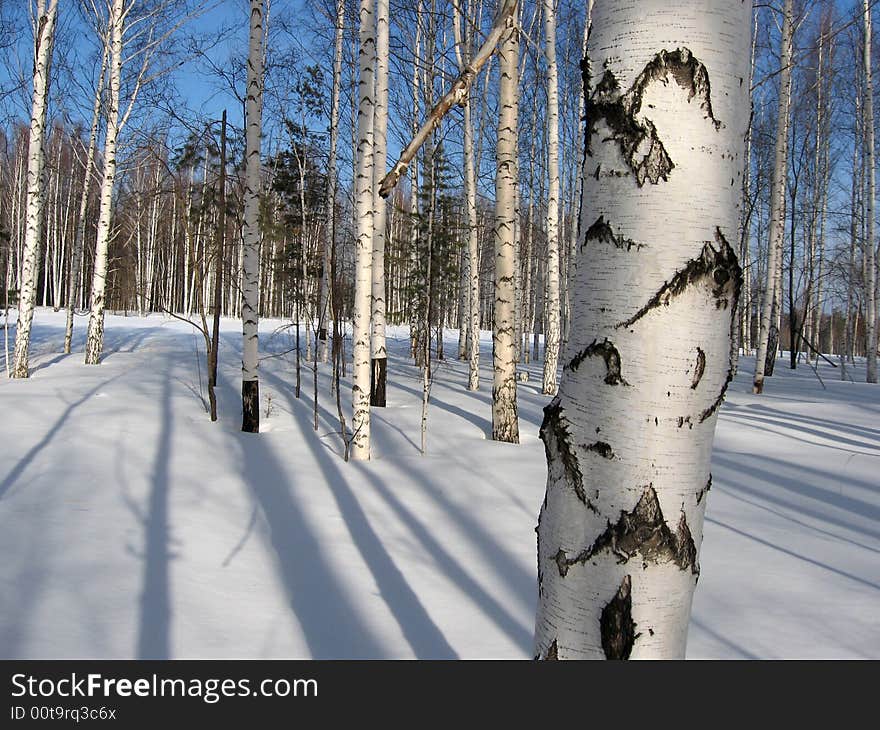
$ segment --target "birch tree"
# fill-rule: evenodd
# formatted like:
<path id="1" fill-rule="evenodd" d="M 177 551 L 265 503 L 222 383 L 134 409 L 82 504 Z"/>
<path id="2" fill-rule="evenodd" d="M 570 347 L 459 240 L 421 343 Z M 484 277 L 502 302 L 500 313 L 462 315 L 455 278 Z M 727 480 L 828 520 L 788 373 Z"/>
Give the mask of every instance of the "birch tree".
<path id="1" fill-rule="evenodd" d="M 34 58 L 33 91 L 28 149 L 25 237 L 21 268 L 21 286 L 19 298 L 19 311 L 12 365 L 10 376 L 14 378 L 26 378 L 29 374 L 29 343 L 35 303 L 39 266 L 39 257 L 43 226 L 43 209 L 46 187 L 44 174 L 46 123 L 53 46 L 57 14 L 57 0 L 49 0 L 48 7 L 45 0 L 38 0 L 34 24 Z"/>
<path id="2" fill-rule="evenodd" d="M 247 68 L 247 85 L 245 103 L 245 172 L 244 213 L 242 231 L 243 246 L 242 269 L 242 309 L 243 341 L 242 377 L 242 431 L 255 433 L 259 431 L 258 329 L 260 298 L 260 240 L 259 217 L 260 193 L 263 65 L 263 0 L 250 0 L 249 50 Z"/>
<path id="3" fill-rule="evenodd" d="M 637 4 L 595 0 L 586 71 L 586 162 L 580 221 L 584 234 L 573 292 L 573 317 L 559 394 L 547 405 L 541 432 L 548 460 L 547 490 L 538 525 L 538 607 L 535 639 L 537 656 L 544 659 L 682 657 L 696 581 L 715 421 L 733 369 L 728 345 L 742 274 L 731 242 L 736 240 L 748 110 L 749 4 L 718 0 L 670 5 L 667 0 L 645 0 Z"/>
<path id="4" fill-rule="evenodd" d="M 515 236 L 517 160 L 518 75 L 519 45 L 515 11 L 506 17 L 503 33 L 499 42 L 499 114 L 497 130 L 495 194 L 494 256 L 495 266 L 494 292 L 492 434 L 494 440 L 519 443 L 519 435 L 515 371 L 516 367 L 514 305 L 515 295 Z"/>
<path id="5" fill-rule="evenodd" d="M 372 283 L 371 274 L 373 255 L 374 213 L 373 195 L 374 179 L 373 171 L 374 73 L 376 61 L 376 42 L 373 15 L 373 0 L 360 0 L 358 107 L 355 194 L 357 233 L 355 256 L 355 287 L 352 318 L 353 336 L 352 394 L 353 412 L 353 432 L 351 442 L 351 457 L 356 460 L 368 460 L 370 455 L 370 382 L 371 378 L 370 355 L 370 323 Z"/>
<path id="6" fill-rule="evenodd" d="M 463 280 L 466 289 L 465 326 L 467 330 L 467 355 L 469 364 L 468 389 L 474 391 L 479 388 L 480 334 L 479 244 L 478 218 L 476 196 L 476 167 L 471 95 L 464 100 L 463 126 L 464 191 L 467 215 L 467 250 L 464 258 L 466 275 Z M 454 3 L 454 26 L 456 57 L 461 75 L 465 72 L 470 62 L 472 32 L 470 28 L 472 17 L 465 18 L 459 3 Z"/>
<path id="7" fill-rule="evenodd" d="M 547 323 L 545 341 L 545 355 L 543 371 L 543 394 L 554 395 L 557 388 L 556 379 L 560 342 L 560 284 L 559 213 L 560 178 L 559 151 L 559 117 L 558 78 L 556 56 L 556 13 L 553 0 L 543 0 L 545 39 L 545 53 L 547 64 L 547 133 L 549 192 L 546 221 L 547 239 L 546 299 Z"/>
<path id="8" fill-rule="evenodd" d="M 376 0 L 375 73 L 375 96 L 373 134 L 373 183 L 371 187 L 373 198 L 373 231 L 371 285 L 371 378 L 370 405 L 374 407 L 386 407 L 387 357 L 385 331 L 385 256 L 386 210 L 385 199 L 378 193 L 386 165 L 387 153 L 389 50 L 389 0 Z"/>
<path id="9" fill-rule="evenodd" d="M 336 244 L 336 229 L 337 225 L 336 204 L 338 182 L 337 171 L 337 151 L 339 132 L 339 117 L 345 13 L 345 0 L 337 0 L 334 33 L 334 47 L 329 136 L 330 137 L 327 182 L 327 207 L 330 218 L 330 224 L 326 229 L 327 233 L 323 255 L 322 276 L 318 309 L 321 319 L 319 323 L 320 353 L 321 362 L 327 363 L 328 359 L 327 319 L 330 314 L 329 300 L 331 295 L 332 284 L 330 277 L 332 252 Z"/>
<path id="10" fill-rule="evenodd" d="M 763 392 L 766 360 L 772 325 L 781 286 L 781 262 L 785 220 L 786 175 L 789 129 L 789 113 L 792 77 L 793 9 L 793 0 L 785 0 L 782 22 L 781 59 L 774 165 L 771 184 L 770 238 L 768 244 L 765 288 L 761 306 L 753 388 L 755 395 Z"/>
<path id="11" fill-rule="evenodd" d="M 866 290 L 865 298 L 866 350 L 867 364 L 866 383 L 878 383 L 877 354 L 878 343 L 876 323 L 877 311 L 875 232 L 874 207 L 875 201 L 875 138 L 873 104 L 872 61 L 872 29 L 871 4 L 867 0 L 863 0 L 864 28 L 864 50 L 865 98 L 864 105 L 866 136 L 867 176 L 867 185 L 865 210 L 866 232 L 865 246 Z"/>

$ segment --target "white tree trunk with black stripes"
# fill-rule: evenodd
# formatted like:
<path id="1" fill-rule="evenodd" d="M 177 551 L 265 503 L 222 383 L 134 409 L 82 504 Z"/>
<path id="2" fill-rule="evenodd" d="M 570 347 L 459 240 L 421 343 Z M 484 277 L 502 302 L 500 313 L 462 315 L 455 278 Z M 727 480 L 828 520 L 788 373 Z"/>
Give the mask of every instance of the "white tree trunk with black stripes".
<path id="1" fill-rule="evenodd" d="M 536 622 L 536 655 L 545 659 L 684 657 L 692 596 L 696 581 L 715 421 L 731 375 L 730 332 L 742 276 L 732 242 L 737 234 L 748 108 L 749 3 L 724 0 L 696 3 L 647 0 L 632 4 L 595 0 L 588 58 L 586 169 L 580 222 L 584 232 L 573 295 L 572 325 L 559 392 L 546 408 L 541 433 L 548 459 L 547 491 L 538 526 L 539 603 Z"/>
<path id="2" fill-rule="evenodd" d="M 774 165 L 771 188 L 770 236 L 768 246 L 765 288 L 761 308 L 753 385 L 753 393 L 758 394 L 763 392 L 766 360 L 774 314 L 779 315 L 776 305 L 777 300 L 781 299 L 782 254 L 784 235 L 786 198 L 787 162 L 792 71 L 791 67 L 793 30 L 793 0 L 786 0 L 783 11 L 781 60 Z"/>
<path id="3" fill-rule="evenodd" d="M 463 138 L 464 188 L 467 216 L 467 250 L 464 258 L 466 275 L 463 280 L 463 285 L 466 290 L 465 326 L 467 330 L 467 356 L 469 364 L 468 390 L 474 391 L 479 389 L 480 333 L 479 259 L 478 214 L 476 198 L 476 171 L 474 129 L 472 115 L 471 93 L 464 100 Z M 459 70 L 462 74 L 471 61 L 472 51 L 472 4 L 468 5 L 468 17 L 464 17 L 461 7 L 456 3 L 454 7 L 454 28 L 456 47 L 456 54 Z"/>
<path id="4" fill-rule="evenodd" d="M 27 378 L 29 374 L 29 345 L 36 295 L 43 222 L 43 208 L 46 188 L 44 176 L 45 158 L 45 133 L 53 47 L 57 13 L 57 0 L 50 0 L 48 8 L 44 0 L 39 0 L 36 7 L 34 34 L 34 59 L 33 92 L 28 146 L 27 187 L 25 222 L 25 239 L 21 263 L 21 288 L 19 298 L 19 312 L 10 378 Z"/>
<path id="5" fill-rule="evenodd" d="M 872 69 L 871 52 L 873 36 L 872 32 L 871 3 L 867 0 L 863 0 L 864 26 L 865 41 L 863 45 L 864 55 L 865 89 L 866 88 L 864 109 L 865 115 L 867 170 L 867 185 L 865 211 L 866 229 L 865 249 L 866 253 L 866 304 L 865 309 L 867 362 L 866 375 L 866 383 L 878 383 L 877 349 L 878 344 L 876 320 L 877 316 L 876 266 L 874 209 L 875 203 L 875 133 L 874 126 Z"/>
<path id="6" fill-rule="evenodd" d="M 374 178 L 373 171 L 374 73 L 376 58 L 376 42 L 373 15 L 373 0 L 360 0 L 359 20 L 360 27 L 357 142 L 357 155 L 355 181 L 355 195 L 357 235 L 355 251 L 355 288 L 352 318 L 352 347 L 353 353 L 352 378 L 353 430 L 350 453 L 354 460 L 366 460 L 370 457 L 371 307 L 374 218 L 373 197 Z"/>
<path id="7" fill-rule="evenodd" d="M 106 45 L 102 55 L 102 63 L 93 101 L 93 112 L 86 158 L 84 168 L 83 187 L 81 193 L 78 219 L 70 268 L 64 348 L 64 353 L 69 354 L 71 349 L 74 313 L 77 295 L 79 288 L 87 220 L 86 215 L 97 144 L 101 105 L 103 94 L 107 62 L 107 50 Z"/>
<path id="8" fill-rule="evenodd" d="M 91 302 L 85 354 L 85 364 L 98 364 L 103 350 L 105 301 L 108 267 L 108 258 L 113 212 L 112 204 L 116 178 L 116 167 L 117 145 L 120 126 L 120 92 L 123 46 L 123 35 L 125 24 L 125 9 L 123 0 L 113 0 L 108 24 L 109 66 L 106 129 L 103 156 L 103 174 L 100 195 L 99 214 L 96 236 L 96 244 L 91 294 Z"/>
<path id="9" fill-rule="evenodd" d="M 519 434 L 515 371 L 516 367 L 515 348 L 516 325 L 514 316 L 515 282 L 515 237 L 517 158 L 518 80 L 519 42 L 515 10 L 507 19 L 499 45 L 499 114 L 496 149 L 494 252 L 495 286 L 494 295 L 492 433 L 493 440 L 519 443 Z"/>
<path id="10" fill-rule="evenodd" d="M 549 190 L 546 221 L 547 243 L 547 273 L 546 296 L 547 325 L 545 337 L 545 354 L 543 370 L 543 394 L 555 395 L 560 342 L 560 285 L 559 214 L 560 179 L 559 152 L 559 117 L 558 78 L 556 58 L 556 21 L 554 0 L 543 0 L 547 70 L 547 133 Z"/>
<path id="11" fill-rule="evenodd" d="M 336 195 L 338 186 L 337 167 L 336 162 L 339 131 L 339 116 L 345 12 L 345 0 L 337 0 L 334 41 L 333 74 L 331 96 L 330 140 L 328 166 L 327 191 L 327 203 L 331 224 L 326 227 L 327 231 L 323 255 L 323 267 L 320 292 L 319 314 L 321 331 L 320 358 L 323 363 L 328 362 L 328 324 L 332 310 L 330 299 L 332 295 L 332 284 L 330 277 L 332 252 L 336 242 L 337 219 L 336 212 Z"/>
<path id="12" fill-rule="evenodd" d="M 385 281 L 385 269 L 386 201 L 378 192 L 387 164 L 387 152 L 389 52 L 389 0 L 376 0 L 376 47 L 375 96 L 373 133 L 373 232 L 371 300 L 372 304 L 371 323 L 371 392 L 370 405 L 376 407 L 385 407 L 386 401 L 387 360 L 385 329 L 386 322 Z"/>
<path id="13" fill-rule="evenodd" d="M 259 217 L 260 195 L 263 62 L 263 0 L 251 0 L 249 46 L 245 108 L 245 181 L 242 235 L 242 321 L 243 345 L 242 368 L 242 431 L 254 433 L 259 432 L 258 330 L 260 297 L 260 240 Z"/>

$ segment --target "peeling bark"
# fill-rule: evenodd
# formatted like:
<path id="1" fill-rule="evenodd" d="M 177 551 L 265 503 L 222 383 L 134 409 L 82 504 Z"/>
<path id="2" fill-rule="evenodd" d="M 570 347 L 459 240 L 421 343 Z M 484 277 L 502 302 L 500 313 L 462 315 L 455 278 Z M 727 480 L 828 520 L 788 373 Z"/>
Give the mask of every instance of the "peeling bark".
<path id="1" fill-rule="evenodd" d="M 649 485 L 631 512 L 621 511 L 618 521 L 614 524 L 609 521 L 606 530 L 598 536 L 593 544 L 574 558 L 568 558 L 563 550 L 559 550 L 556 560 L 561 576 L 565 576 L 574 564 L 584 564 L 600 553 L 607 551 L 618 557 L 618 563 L 626 563 L 637 554 L 641 556 L 644 568 L 650 563 L 657 564 L 671 562 L 684 571 L 690 570 L 694 575 L 698 575 L 697 550 L 683 511 L 674 534 L 665 521 L 654 487 Z"/>
<path id="2" fill-rule="evenodd" d="M 644 94 L 652 83 L 668 84 L 671 79 L 688 94 L 688 102 L 696 98 L 706 118 L 719 130 L 722 125 L 713 114 L 709 78 L 704 65 L 685 47 L 673 51 L 662 50 L 647 64 L 628 92 L 623 93 L 615 74 L 607 67 L 587 101 L 586 112 L 588 123 L 585 141 L 586 155 L 592 156 L 592 138 L 596 133 L 596 124 L 601 119 L 607 125 L 640 188 L 647 180 L 656 185 L 661 179 L 665 181 L 675 166 L 657 132 L 655 125 L 649 118 L 639 119 Z"/>

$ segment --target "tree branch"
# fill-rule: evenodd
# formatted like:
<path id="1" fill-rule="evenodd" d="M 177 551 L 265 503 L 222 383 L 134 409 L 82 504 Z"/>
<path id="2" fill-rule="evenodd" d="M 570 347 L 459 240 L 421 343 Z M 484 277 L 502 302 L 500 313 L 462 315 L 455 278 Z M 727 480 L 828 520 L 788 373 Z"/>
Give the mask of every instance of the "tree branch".
<path id="1" fill-rule="evenodd" d="M 399 159 L 383 179 L 380 186 L 379 193 L 382 198 L 387 198 L 400 179 L 406 172 L 410 163 L 428 137 L 439 125 L 442 119 L 454 105 L 463 105 L 470 87 L 480 70 L 496 51 L 500 39 L 508 24 L 515 21 L 514 15 L 519 0 L 502 0 L 491 31 L 471 62 L 466 66 L 447 92 L 432 109 L 423 125 L 402 152 Z"/>

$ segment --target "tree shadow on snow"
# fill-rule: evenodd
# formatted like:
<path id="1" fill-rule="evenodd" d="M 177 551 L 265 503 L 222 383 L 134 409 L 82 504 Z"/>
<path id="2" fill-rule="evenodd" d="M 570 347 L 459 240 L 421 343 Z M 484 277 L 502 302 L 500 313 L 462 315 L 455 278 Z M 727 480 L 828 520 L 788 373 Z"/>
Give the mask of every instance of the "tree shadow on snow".
<path id="1" fill-rule="evenodd" d="M 241 474 L 257 503 L 269 529 L 271 545 L 274 550 L 278 572 L 292 609 L 301 627 L 313 658 L 383 658 L 389 653 L 352 604 L 325 556 L 332 547 L 319 542 L 291 493 L 289 486 L 291 479 L 268 446 L 265 434 L 235 434 L 242 455 Z M 221 382 L 225 379 L 218 372 L 218 378 Z"/>
<path id="2" fill-rule="evenodd" d="M 101 390 L 120 377 L 124 373 L 119 373 L 100 383 L 88 391 L 80 398 L 67 406 L 60 416 L 39 442 L 30 449 L 16 464 L 0 484 L 0 500 L 2 500 L 7 491 L 13 486 L 27 467 L 52 441 L 73 412 Z"/>
<path id="3" fill-rule="evenodd" d="M 317 440 L 312 429 L 303 427 L 303 421 L 295 411 L 306 408 L 306 402 L 298 404 L 277 376 L 264 373 L 264 378 L 275 382 L 288 401 L 301 431 L 302 441 L 309 446 L 316 461 L 325 475 L 325 484 L 330 491 L 353 540 L 369 569 L 384 601 L 388 607 L 417 658 L 453 659 L 457 655 L 433 621 L 384 546 L 336 463 L 337 457 Z"/>
<path id="4" fill-rule="evenodd" d="M 171 609 L 169 575 L 169 563 L 170 559 L 168 506 L 169 494 L 169 465 L 171 461 L 173 421 L 171 402 L 170 361 L 166 369 L 161 398 L 161 424 L 153 469 L 152 484 L 145 517 L 141 518 L 145 533 L 143 585 L 140 601 L 140 619 L 137 646 L 137 658 L 142 659 L 167 659 L 171 657 L 170 638 Z"/>

